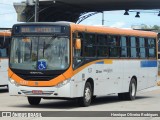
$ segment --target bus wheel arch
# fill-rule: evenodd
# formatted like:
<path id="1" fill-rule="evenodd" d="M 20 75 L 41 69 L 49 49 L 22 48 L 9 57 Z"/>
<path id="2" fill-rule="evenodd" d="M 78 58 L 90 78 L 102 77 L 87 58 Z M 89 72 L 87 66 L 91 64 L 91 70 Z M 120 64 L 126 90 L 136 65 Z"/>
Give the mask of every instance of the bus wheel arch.
<path id="1" fill-rule="evenodd" d="M 128 92 L 122 93 L 118 93 L 118 96 L 120 100 L 134 100 L 136 96 L 137 88 L 137 77 L 135 76 L 133 76 L 130 81 L 128 86 L 129 86 L 128 88 Z"/>
<path id="2" fill-rule="evenodd" d="M 94 82 L 92 78 L 88 78 L 86 82 L 87 83 L 88 81 L 91 85 L 92 89 L 92 97 L 94 94 Z"/>

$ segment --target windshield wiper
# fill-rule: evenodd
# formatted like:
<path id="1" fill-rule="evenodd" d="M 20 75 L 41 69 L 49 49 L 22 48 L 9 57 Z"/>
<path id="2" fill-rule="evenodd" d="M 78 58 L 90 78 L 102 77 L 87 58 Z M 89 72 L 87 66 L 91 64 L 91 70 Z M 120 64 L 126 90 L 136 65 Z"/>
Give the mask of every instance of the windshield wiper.
<path id="1" fill-rule="evenodd" d="M 49 44 L 55 40 L 56 37 L 57 39 L 57 35 L 55 35 L 51 37 L 48 43 L 49 43 Z"/>

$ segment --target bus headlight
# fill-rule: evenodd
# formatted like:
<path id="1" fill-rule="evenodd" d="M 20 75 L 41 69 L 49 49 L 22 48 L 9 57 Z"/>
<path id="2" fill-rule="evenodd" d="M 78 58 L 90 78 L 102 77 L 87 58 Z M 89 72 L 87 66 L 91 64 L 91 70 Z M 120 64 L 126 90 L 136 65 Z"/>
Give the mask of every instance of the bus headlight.
<path id="1" fill-rule="evenodd" d="M 57 85 L 56 87 L 59 88 L 67 84 L 71 81 L 70 77 L 69 79 L 65 80 Z"/>
<path id="2" fill-rule="evenodd" d="M 13 79 L 9 79 L 9 80 L 11 84 L 15 84 L 15 81 Z"/>
<path id="3" fill-rule="evenodd" d="M 16 81 L 10 78 L 9 77 L 9 82 L 14 85 L 18 87 L 19 85 Z"/>

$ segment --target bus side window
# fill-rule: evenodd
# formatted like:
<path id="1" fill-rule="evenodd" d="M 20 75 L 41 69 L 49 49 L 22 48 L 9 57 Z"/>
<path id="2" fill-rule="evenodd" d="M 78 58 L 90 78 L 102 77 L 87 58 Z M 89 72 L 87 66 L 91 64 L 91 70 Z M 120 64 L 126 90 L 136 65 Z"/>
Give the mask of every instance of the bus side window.
<path id="1" fill-rule="evenodd" d="M 97 38 L 97 56 L 100 57 L 108 57 L 109 55 L 109 53 L 107 43 L 107 36 L 105 35 L 98 35 Z"/>
<path id="2" fill-rule="evenodd" d="M 8 53 L 9 49 L 9 46 L 10 42 L 9 44 L 10 38 L 11 37 L 7 37 L 3 38 L 5 37 L 0 37 L 0 57 L 5 58 L 7 58 L 9 55 L 9 51 Z"/>
<path id="3" fill-rule="evenodd" d="M 95 57 L 96 55 L 96 45 L 95 47 L 96 43 L 96 39 L 95 34 L 87 34 L 89 33 L 85 34 L 85 50 L 84 48 L 85 56 L 88 57 Z"/>
<path id="4" fill-rule="evenodd" d="M 108 36 L 108 40 L 109 52 L 109 56 L 112 57 L 119 57 L 119 46 L 120 48 L 119 43 L 118 36 Z"/>
<path id="5" fill-rule="evenodd" d="M 147 42 L 148 46 L 148 54 L 149 56 L 147 57 L 154 58 L 156 57 L 156 40 L 152 38 L 148 38 Z"/>
<path id="6" fill-rule="evenodd" d="M 139 38 L 139 50 L 140 50 L 139 54 L 140 58 L 146 58 L 146 49 L 145 46 L 146 48 L 145 43 L 145 39 L 143 38 Z"/>
<path id="7" fill-rule="evenodd" d="M 4 58 L 8 57 L 7 53 L 7 49 L 5 48 L 1 49 L 0 47 L 0 57 Z"/>
<path id="8" fill-rule="evenodd" d="M 121 48 L 121 51 L 120 56 L 123 57 L 127 57 L 127 40 L 126 36 L 121 36 L 120 44 Z"/>
<path id="9" fill-rule="evenodd" d="M 79 33 L 75 32 L 77 33 L 73 33 L 73 55 L 74 63 L 74 67 L 75 67 L 80 63 L 82 62 L 84 54 L 83 53 L 83 42 L 84 40 L 83 33 L 77 32 Z M 81 41 L 81 49 L 76 49 L 75 46 L 75 41 L 78 37 Z"/>
<path id="10" fill-rule="evenodd" d="M 0 37 L 0 48 L 4 47 L 3 46 L 3 41 L 4 41 L 3 37 Z"/>
<path id="11" fill-rule="evenodd" d="M 130 37 L 130 45 L 131 49 L 130 47 L 131 51 L 131 58 L 137 58 L 138 56 L 137 45 L 136 41 L 136 37 Z"/>

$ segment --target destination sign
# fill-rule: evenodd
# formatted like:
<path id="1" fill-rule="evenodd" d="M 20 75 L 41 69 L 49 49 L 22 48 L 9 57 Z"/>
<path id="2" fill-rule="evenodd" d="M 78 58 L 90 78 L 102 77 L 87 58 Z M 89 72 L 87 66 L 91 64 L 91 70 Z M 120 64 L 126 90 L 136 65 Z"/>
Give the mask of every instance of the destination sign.
<path id="1" fill-rule="evenodd" d="M 16 29 L 15 32 L 16 33 L 64 33 L 65 29 L 65 27 L 61 26 L 18 26 L 14 29 Z"/>

